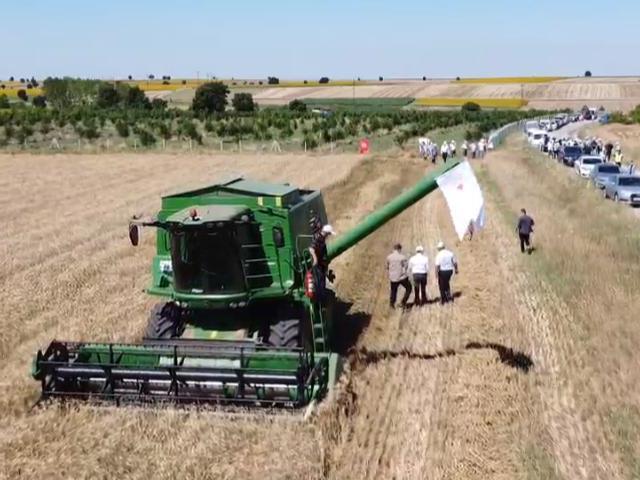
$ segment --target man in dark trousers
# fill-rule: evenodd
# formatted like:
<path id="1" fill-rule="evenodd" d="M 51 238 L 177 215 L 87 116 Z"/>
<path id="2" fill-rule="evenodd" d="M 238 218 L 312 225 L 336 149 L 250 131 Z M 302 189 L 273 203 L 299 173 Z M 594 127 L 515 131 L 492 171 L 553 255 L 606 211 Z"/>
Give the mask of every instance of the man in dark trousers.
<path id="1" fill-rule="evenodd" d="M 390 283 L 390 307 L 395 308 L 396 299 L 399 285 L 404 288 L 404 295 L 401 304 L 403 308 L 405 308 L 411 292 L 411 284 L 408 278 L 407 270 L 408 266 L 408 261 L 406 256 L 401 253 L 402 247 L 399 243 L 394 245 L 394 249 L 392 253 L 388 255 L 386 262 L 386 266 Z"/>
<path id="2" fill-rule="evenodd" d="M 454 254 L 446 248 L 444 243 L 441 240 L 437 245 L 438 252 L 435 258 L 436 275 L 437 275 L 440 294 L 440 302 L 443 306 L 446 303 L 455 301 L 451 292 L 450 282 L 454 273 L 458 275 L 458 264 Z"/>
<path id="3" fill-rule="evenodd" d="M 535 223 L 532 217 L 527 214 L 524 208 L 521 211 L 521 216 L 519 217 L 516 229 L 519 235 L 521 252 L 525 254 L 525 246 L 527 253 L 531 254 L 532 248 L 530 242 L 530 236 L 533 230 Z"/>
<path id="4" fill-rule="evenodd" d="M 326 239 L 329 235 L 336 235 L 332 226 L 327 224 L 321 227 L 314 235 L 309 249 L 312 259 L 312 271 L 316 288 L 316 296 L 319 301 L 323 300 L 326 287 L 326 279 L 328 274 L 331 275 L 331 271 L 328 271 L 328 265 Z"/>

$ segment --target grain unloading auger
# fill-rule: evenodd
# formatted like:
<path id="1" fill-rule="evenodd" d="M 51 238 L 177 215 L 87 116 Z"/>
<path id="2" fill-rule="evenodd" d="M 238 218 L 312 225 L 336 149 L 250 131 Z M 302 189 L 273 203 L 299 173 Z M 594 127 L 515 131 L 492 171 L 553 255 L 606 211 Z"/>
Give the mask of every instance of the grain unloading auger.
<path id="1" fill-rule="evenodd" d="M 269 406 L 300 407 L 323 397 L 336 381 L 341 369 L 341 358 L 332 348 L 332 340 L 340 336 L 340 325 L 333 320 L 334 293 L 328 289 L 320 301 L 308 291 L 307 273 L 310 267 L 308 248 L 311 244 L 313 219 L 326 223 L 326 215 L 321 192 L 237 178 L 205 188 L 163 197 L 161 209 L 153 220 L 134 219 L 130 226 L 131 241 L 136 246 L 142 227 L 156 227 L 156 252 L 152 265 L 152 281 L 147 293 L 166 299 L 152 309 L 142 344 L 85 343 L 54 341 L 33 360 L 33 377 L 41 382 L 43 398 L 72 398 L 126 402 L 226 403 Z M 386 204 L 328 245 L 328 258 L 333 259 L 372 233 L 401 212 L 437 188 L 436 177 L 458 164 L 450 162 Z"/>

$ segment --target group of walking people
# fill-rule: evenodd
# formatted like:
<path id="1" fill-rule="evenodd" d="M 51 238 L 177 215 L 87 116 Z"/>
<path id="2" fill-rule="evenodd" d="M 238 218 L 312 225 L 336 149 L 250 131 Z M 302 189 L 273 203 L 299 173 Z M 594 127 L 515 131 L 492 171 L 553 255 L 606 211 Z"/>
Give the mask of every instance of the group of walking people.
<path id="1" fill-rule="evenodd" d="M 428 303 L 427 287 L 429 272 L 429 260 L 422 245 L 416 246 L 414 255 L 408 258 L 402 253 L 402 247 L 399 243 L 394 245 L 393 251 L 387 256 L 386 267 L 390 284 L 390 294 L 389 303 L 391 308 L 395 309 L 399 287 L 405 289 L 400 304 L 403 309 L 407 307 L 412 290 L 414 294 L 413 306 L 422 306 Z M 458 273 L 458 264 L 455 255 L 445 247 L 441 240 L 436 247 L 438 252 L 435 258 L 435 275 L 438 281 L 440 296 L 440 303 L 443 304 L 454 301 L 450 284 L 453 275 Z"/>
<path id="2" fill-rule="evenodd" d="M 428 160 L 435 164 L 440 154 L 445 164 L 449 158 L 456 158 L 457 150 L 456 142 L 454 140 L 448 141 L 445 140 L 439 148 L 436 143 L 425 137 L 419 137 L 418 142 L 419 154 L 423 159 Z"/>
<path id="3" fill-rule="evenodd" d="M 418 147 L 420 156 L 425 160 L 429 160 L 435 165 L 440 154 L 445 164 L 448 159 L 455 159 L 458 152 L 458 148 L 455 140 L 444 141 L 440 147 L 436 143 L 425 137 L 418 138 Z M 461 146 L 461 150 L 463 158 L 481 159 L 485 157 L 488 150 L 493 150 L 494 145 L 491 139 L 482 138 L 477 142 L 470 142 L 464 141 Z"/>

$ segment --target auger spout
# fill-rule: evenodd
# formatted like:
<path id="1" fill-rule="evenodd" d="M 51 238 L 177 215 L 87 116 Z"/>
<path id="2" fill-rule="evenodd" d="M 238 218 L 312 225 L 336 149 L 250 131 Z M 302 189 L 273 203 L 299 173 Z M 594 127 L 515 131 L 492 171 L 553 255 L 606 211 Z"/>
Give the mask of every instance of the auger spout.
<path id="1" fill-rule="evenodd" d="M 377 210 L 370 214 L 354 227 L 338 237 L 327 246 L 329 260 L 334 259 L 380 228 L 389 221 L 399 214 L 436 189 L 438 186 L 436 181 L 439 176 L 452 169 L 460 163 L 457 161 L 452 161 L 424 177 L 416 184 L 408 190 L 402 193 Z"/>

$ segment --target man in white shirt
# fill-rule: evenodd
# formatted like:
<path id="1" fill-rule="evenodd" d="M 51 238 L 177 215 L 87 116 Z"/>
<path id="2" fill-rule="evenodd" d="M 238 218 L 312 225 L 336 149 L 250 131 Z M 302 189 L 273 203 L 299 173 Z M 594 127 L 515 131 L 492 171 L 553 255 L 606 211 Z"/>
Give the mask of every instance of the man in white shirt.
<path id="1" fill-rule="evenodd" d="M 444 141 L 441 147 L 441 153 L 443 160 L 444 163 L 446 163 L 449 152 L 449 146 L 447 142 L 445 141 Z"/>
<path id="2" fill-rule="evenodd" d="M 420 137 L 418 140 L 419 151 L 419 155 L 424 159 L 427 155 L 428 145 L 428 139 L 424 137 Z"/>
<path id="3" fill-rule="evenodd" d="M 473 142 L 470 144 L 471 158 L 474 159 L 476 158 L 476 144 L 477 143 Z"/>
<path id="4" fill-rule="evenodd" d="M 435 259 L 436 272 L 438 279 L 440 294 L 440 300 L 441 304 L 454 301 L 450 287 L 450 281 L 454 271 L 458 275 L 458 266 L 457 261 L 453 253 L 445 248 L 444 242 L 440 241 L 437 246 L 438 253 Z"/>
<path id="5" fill-rule="evenodd" d="M 455 158 L 456 156 L 456 144 L 454 140 L 451 140 L 449 144 L 449 154 L 451 158 Z"/>
<path id="6" fill-rule="evenodd" d="M 408 264 L 409 270 L 413 277 L 414 291 L 414 306 L 426 305 L 427 301 L 426 287 L 427 283 L 427 277 L 429 266 L 428 257 L 424 253 L 424 248 L 420 245 L 415 248 L 416 254 L 410 258 Z"/>

